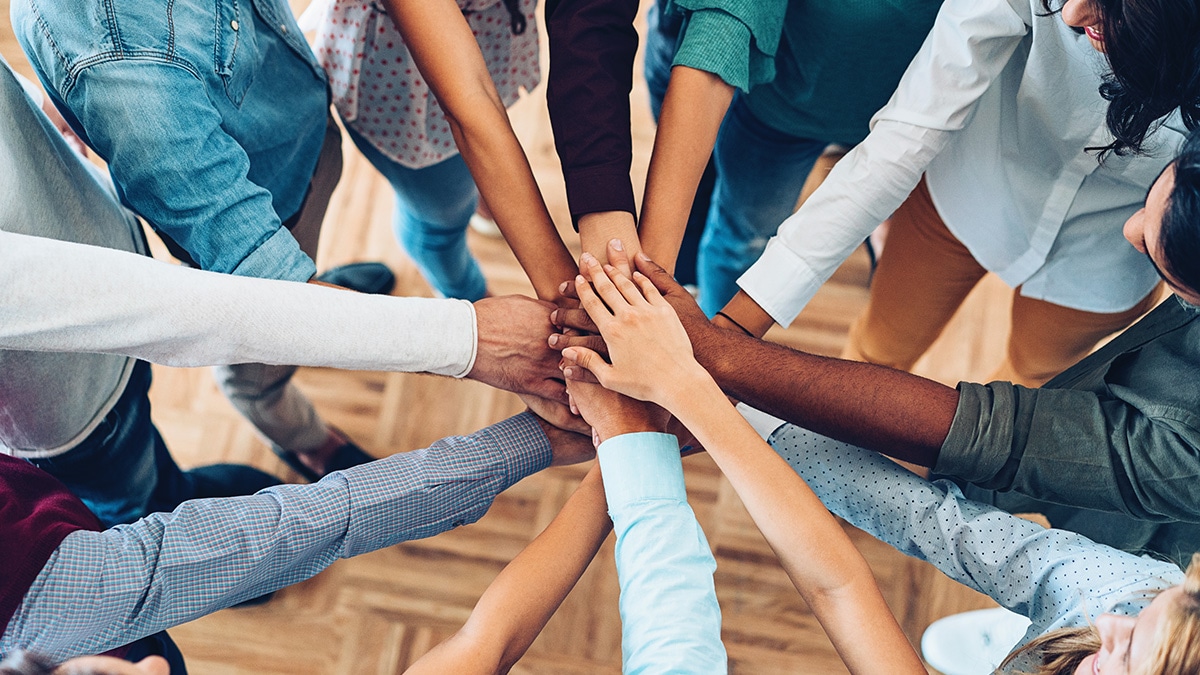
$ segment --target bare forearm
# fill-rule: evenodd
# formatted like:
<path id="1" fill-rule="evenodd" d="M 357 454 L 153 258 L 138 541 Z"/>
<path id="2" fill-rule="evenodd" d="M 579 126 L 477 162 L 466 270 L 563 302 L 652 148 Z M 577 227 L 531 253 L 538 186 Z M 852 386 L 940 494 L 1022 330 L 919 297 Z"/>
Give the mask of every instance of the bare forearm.
<path id="1" fill-rule="evenodd" d="M 664 100 L 649 170 L 642 216 L 641 242 L 648 255 L 669 271 L 673 269 L 697 187 L 713 149 L 719 128 L 732 99 L 734 89 L 715 74 L 683 66 L 672 68 L 670 83 Z"/>
<path id="2" fill-rule="evenodd" d="M 923 668 L 883 599 L 867 563 L 841 527 L 803 480 L 767 446 L 713 386 L 711 392 L 700 386 L 688 387 L 688 402 L 678 412 L 718 464 L 776 554 L 796 589 L 805 598 L 852 673 L 876 672 L 884 661 L 896 672 L 924 673 Z M 869 646 L 860 639 L 866 626 L 874 637 Z"/>
<path id="3" fill-rule="evenodd" d="M 696 356 L 727 394 L 752 406 L 812 431 L 922 466 L 933 466 L 950 428 L 958 403 L 958 393 L 952 388 L 933 381 L 887 367 L 812 355 L 724 330 L 713 330 L 703 346 L 697 345 Z"/>
<path id="4" fill-rule="evenodd" d="M 419 3 L 385 0 L 387 10 L 401 32 L 420 70 L 445 112 L 457 145 L 482 195 L 540 298 L 553 299 L 558 295 L 558 284 L 574 275 L 576 269 L 571 255 L 563 244 L 549 215 L 524 152 L 517 139 L 471 30 L 454 0 L 441 0 Z"/>

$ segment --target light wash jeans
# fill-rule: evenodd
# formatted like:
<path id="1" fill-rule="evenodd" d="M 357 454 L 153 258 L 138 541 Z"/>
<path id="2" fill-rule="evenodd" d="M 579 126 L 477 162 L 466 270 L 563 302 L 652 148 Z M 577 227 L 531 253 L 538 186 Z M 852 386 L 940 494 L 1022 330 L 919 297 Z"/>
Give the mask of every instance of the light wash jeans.
<path id="1" fill-rule="evenodd" d="M 486 280 L 467 246 L 466 233 L 469 221 L 477 205 L 478 193 L 474 182 L 461 155 L 455 155 L 437 164 L 420 169 L 411 169 L 391 160 L 348 125 L 349 135 L 362 153 L 388 181 L 395 192 L 396 202 L 393 225 L 397 238 L 435 291 L 444 297 L 477 301 L 487 294 Z"/>

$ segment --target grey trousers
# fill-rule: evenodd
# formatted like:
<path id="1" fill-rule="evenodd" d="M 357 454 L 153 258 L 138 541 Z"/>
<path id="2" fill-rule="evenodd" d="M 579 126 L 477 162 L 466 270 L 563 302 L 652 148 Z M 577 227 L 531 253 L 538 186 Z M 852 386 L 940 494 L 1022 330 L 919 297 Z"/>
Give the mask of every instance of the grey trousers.
<path id="1" fill-rule="evenodd" d="M 315 450 L 325 442 L 329 432 L 310 401 L 291 381 L 296 367 L 259 364 L 240 364 L 215 367 L 214 373 L 218 386 L 232 404 L 266 439 L 282 448 L 303 454 Z M 343 163 L 340 130 L 330 116 L 323 146 L 307 195 L 291 231 L 303 251 L 315 261 L 323 220 L 332 194 L 340 178 Z"/>

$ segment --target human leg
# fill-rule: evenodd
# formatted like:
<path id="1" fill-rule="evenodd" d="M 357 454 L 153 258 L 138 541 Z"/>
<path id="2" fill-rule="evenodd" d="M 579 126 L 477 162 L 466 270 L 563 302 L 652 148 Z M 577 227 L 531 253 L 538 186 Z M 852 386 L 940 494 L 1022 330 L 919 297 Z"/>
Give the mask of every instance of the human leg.
<path id="1" fill-rule="evenodd" d="M 794 137 L 767 126 L 752 115 L 742 96 L 737 94 L 718 134 L 713 159 L 716 170 L 716 180 L 704 234 L 700 243 L 698 270 L 701 308 L 710 316 L 721 309 L 737 292 L 736 279 L 758 259 L 770 237 L 793 211 L 802 188 L 814 164 L 827 145 L 826 141 Z"/>
<path id="2" fill-rule="evenodd" d="M 389 182 L 396 194 L 396 207 L 393 223 L 397 238 L 434 289 L 443 296 L 475 301 L 487 295 L 487 286 L 483 274 L 467 246 L 466 233 L 471 216 L 475 211 L 478 195 L 477 189 L 461 155 L 456 155 L 434 165 L 420 169 L 408 169 L 385 156 L 360 135 L 351 130 L 350 135 L 361 152 Z"/>
<path id="3" fill-rule="evenodd" d="M 908 370 L 934 341 L 970 291 L 986 272 L 961 242 L 949 232 L 936 210 L 923 180 L 892 217 L 887 246 L 874 273 L 867 308 L 853 325 L 842 357 Z"/>
<path id="4" fill-rule="evenodd" d="M 1014 293 L 1012 312 L 1012 326 L 1005 359 L 991 376 L 992 380 L 1008 381 L 1031 387 L 1040 386 L 1090 353 L 1101 339 L 1126 328 L 1155 305 L 1162 296 L 1162 285 L 1158 284 L 1144 299 L 1128 310 L 1115 313 L 1094 313 L 1065 307 Z"/>

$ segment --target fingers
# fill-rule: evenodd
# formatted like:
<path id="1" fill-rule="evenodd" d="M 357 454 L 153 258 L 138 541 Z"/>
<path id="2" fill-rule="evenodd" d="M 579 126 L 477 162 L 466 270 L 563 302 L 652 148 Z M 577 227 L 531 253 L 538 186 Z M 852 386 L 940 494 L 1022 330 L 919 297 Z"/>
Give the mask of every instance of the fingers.
<path id="1" fill-rule="evenodd" d="M 583 372 L 590 373 L 598 384 L 604 385 L 612 371 L 612 366 L 606 363 L 595 351 L 582 347 L 569 347 L 563 351 L 563 357 L 574 364 L 563 368 L 564 376 L 574 380 L 583 380 Z"/>
<path id="2" fill-rule="evenodd" d="M 559 287 L 559 290 L 562 297 L 572 299 L 578 300 L 578 296 L 576 291 L 574 279 L 563 282 Z"/>
<path id="3" fill-rule="evenodd" d="M 544 399 L 561 403 L 568 403 L 568 398 L 565 384 L 562 380 L 554 378 L 546 378 L 529 388 L 529 393 Z"/>
<path id="4" fill-rule="evenodd" d="M 589 253 L 584 253 L 580 260 L 583 267 L 583 275 L 588 278 L 595 291 L 614 312 L 623 305 L 628 305 L 627 301 L 614 284 L 607 273 L 596 258 Z M 582 297 L 584 291 L 577 280 L 577 289 Z M 593 319 L 597 318 L 593 314 Z"/>
<path id="5" fill-rule="evenodd" d="M 581 309 L 574 309 L 560 308 L 551 313 L 551 321 L 556 327 L 573 329 L 591 333 L 596 333 L 600 331 L 585 310 Z"/>
<path id="6" fill-rule="evenodd" d="M 674 292 L 686 292 L 667 271 L 655 263 L 643 252 L 639 252 L 635 257 L 634 262 L 636 269 L 649 279 L 656 289 L 664 295 L 668 295 Z"/>
<path id="7" fill-rule="evenodd" d="M 669 305 L 665 299 L 651 281 L 651 280 L 640 272 L 634 272 L 634 281 L 644 297 L 645 301 L 652 305 Z"/>
<path id="8" fill-rule="evenodd" d="M 638 287 L 634 285 L 630 278 L 623 274 L 616 268 L 609 265 L 605 265 L 604 270 L 629 305 L 634 306 L 644 306 L 648 302 Z"/>
<path id="9" fill-rule="evenodd" d="M 576 276 L 576 289 L 581 303 L 584 309 L 598 329 L 613 317 L 609 309 L 596 293 L 591 284 L 582 276 Z"/>
<path id="10" fill-rule="evenodd" d="M 553 334 L 548 338 L 548 343 L 551 348 L 561 351 L 569 347 L 576 346 L 588 348 L 599 353 L 606 357 L 608 353 L 607 346 L 603 338 L 599 335 L 569 336 L 558 334 Z"/>
<path id="11" fill-rule="evenodd" d="M 620 239 L 611 239 L 607 246 L 607 259 L 610 264 L 619 270 L 627 277 L 631 275 L 633 270 L 628 253 Z"/>

